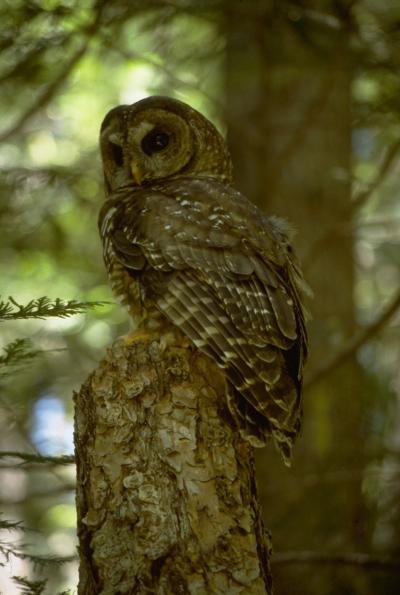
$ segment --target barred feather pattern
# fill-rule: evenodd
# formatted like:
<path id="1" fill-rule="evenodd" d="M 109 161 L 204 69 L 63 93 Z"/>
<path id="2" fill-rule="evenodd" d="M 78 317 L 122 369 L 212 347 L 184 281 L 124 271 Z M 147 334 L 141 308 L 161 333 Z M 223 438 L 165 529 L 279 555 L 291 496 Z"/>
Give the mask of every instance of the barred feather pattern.
<path id="1" fill-rule="evenodd" d="M 307 339 L 302 301 L 305 285 L 291 249 L 285 224 L 277 219 L 264 217 L 260 210 L 226 182 L 213 176 L 189 176 L 179 175 L 144 186 L 125 186 L 110 195 L 100 214 L 99 225 L 104 247 L 104 256 L 114 292 L 135 312 L 150 316 L 160 313 L 184 333 L 197 348 L 209 356 L 225 372 L 230 388 L 228 392 L 228 407 L 242 435 L 254 446 L 262 446 L 271 434 L 287 462 L 290 458 L 291 448 L 300 428 L 302 370 L 307 351 Z"/>

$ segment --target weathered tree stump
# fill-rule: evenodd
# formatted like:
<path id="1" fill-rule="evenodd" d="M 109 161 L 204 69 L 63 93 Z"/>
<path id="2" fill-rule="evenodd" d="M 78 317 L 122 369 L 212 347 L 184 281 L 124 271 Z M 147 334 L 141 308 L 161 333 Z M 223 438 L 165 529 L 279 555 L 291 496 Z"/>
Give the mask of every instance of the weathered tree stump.
<path id="1" fill-rule="evenodd" d="M 79 595 L 150 594 L 271 594 L 268 541 L 265 536 L 257 499 L 252 448 L 238 435 L 229 419 L 226 407 L 226 385 L 223 373 L 206 357 L 190 347 L 178 343 L 163 348 L 163 341 L 144 340 L 140 343 L 121 338 L 108 351 L 107 355 L 75 396 L 75 442 L 77 465 L 77 497 L 80 562 Z"/>

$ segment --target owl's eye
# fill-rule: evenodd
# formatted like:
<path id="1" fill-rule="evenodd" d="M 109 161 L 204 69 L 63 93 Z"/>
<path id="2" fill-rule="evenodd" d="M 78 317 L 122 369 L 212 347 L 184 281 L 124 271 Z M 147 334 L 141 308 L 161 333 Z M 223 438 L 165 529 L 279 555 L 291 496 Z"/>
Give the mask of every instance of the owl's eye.
<path id="1" fill-rule="evenodd" d="M 111 152 L 111 154 L 115 164 L 118 166 L 116 167 L 121 167 L 123 164 L 123 151 L 121 146 L 111 142 L 109 144 Z"/>
<path id="2" fill-rule="evenodd" d="M 169 144 L 170 136 L 166 133 L 160 130 L 154 129 L 149 133 L 145 136 L 141 142 L 141 147 L 144 152 L 149 156 L 154 153 L 162 151 Z"/>

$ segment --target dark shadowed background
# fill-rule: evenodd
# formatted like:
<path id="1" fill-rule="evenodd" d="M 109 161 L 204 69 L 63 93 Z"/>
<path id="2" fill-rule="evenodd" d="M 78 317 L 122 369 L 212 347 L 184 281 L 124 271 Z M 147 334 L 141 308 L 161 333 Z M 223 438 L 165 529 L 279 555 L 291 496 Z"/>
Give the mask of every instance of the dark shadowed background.
<path id="1" fill-rule="evenodd" d="M 309 302 L 311 354 L 305 380 L 303 433 L 296 446 L 292 469 L 285 468 L 272 445 L 258 453 L 258 480 L 266 524 L 273 536 L 275 595 L 390 595 L 400 592 L 400 469 L 400 364 L 399 320 L 400 208 L 400 3 L 396 0 L 246 0 L 205 1 L 3 0 L 0 6 L 0 141 L 0 272 L 2 300 L 12 296 L 20 305 L 42 296 L 82 301 L 109 301 L 104 305 L 72 317 L 29 320 L 2 320 L 1 344 L 6 348 L 0 361 L 0 450 L 53 456 L 72 453 L 72 391 L 78 388 L 113 339 L 129 330 L 128 316 L 111 295 L 103 265 L 97 229 L 97 213 L 104 197 L 97 139 L 102 118 L 111 107 L 153 94 L 167 94 L 187 102 L 210 118 L 227 137 L 232 152 L 237 186 L 267 213 L 287 218 L 297 231 L 294 243 L 315 298 Z M 0 593 L 55 593 L 76 586 L 77 564 L 67 558 L 75 554 L 74 468 L 49 462 L 45 465 L 0 454 L 0 564 Z M 31 350 L 43 350 L 4 376 L 8 345 L 18 339 L 31 339 Z M 34 563 L 23 554 L 67 559 L 63 564 Z M 47 585 L 25 586 L 12 575 L 27 577 L 28 583 L 48 579 Z M 6 521 L 22 521 L 26 531 L 8 530 Z"/>

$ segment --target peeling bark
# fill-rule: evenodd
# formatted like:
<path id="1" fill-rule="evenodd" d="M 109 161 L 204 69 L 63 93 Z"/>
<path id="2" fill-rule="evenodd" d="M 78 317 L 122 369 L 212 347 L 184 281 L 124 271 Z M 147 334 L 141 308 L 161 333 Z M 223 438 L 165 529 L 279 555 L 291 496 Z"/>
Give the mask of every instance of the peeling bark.
<path id="1" fill-rule="evenodd" d="M 79 595 L 149 594 L 270 594 L 269 545 L 263 527 L 257 499 L 252 448 L 242 440 L 231 424 L 226 411 L 226 386 L 223 373 L 207 358 L 191 348 L 181 346 L 178 341 L 166 348 L 161 341 L 147 339 L 139 343 L 120 338 L 108 351 L 107 355 L 75 396 L 75 441 L 77 465 L 77 497 L 80 562 Z"/>

